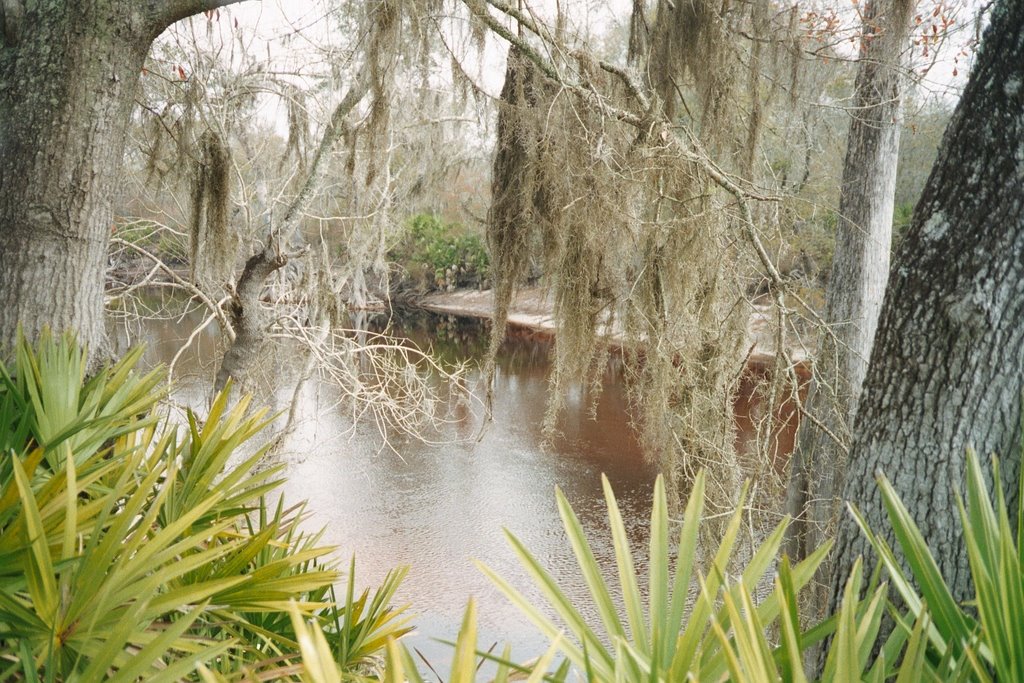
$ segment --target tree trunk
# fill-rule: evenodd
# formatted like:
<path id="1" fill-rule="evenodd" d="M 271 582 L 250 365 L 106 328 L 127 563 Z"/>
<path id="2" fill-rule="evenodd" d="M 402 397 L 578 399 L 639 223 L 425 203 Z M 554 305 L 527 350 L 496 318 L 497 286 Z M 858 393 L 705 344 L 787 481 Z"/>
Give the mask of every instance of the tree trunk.
<path id="1" fill-rule="evenodd" d="M 223 390 L 230 378 L 245 384 L 251 372 L 250 368 L 261 356 L 261 351 L 267 340 L 268 315 L 261 309 L 260 298 L 266 280 L 275 272 L 286 265 L 289 259 L 285 254 L 274 254 L 274 248 L 268 247 L 248 259 L 242 274 L 239 279 L 229 308 L 236 337 L 225 354 L 215 380 L 215 391 Z M 244 385 L 243 390 L 253 388 Z"/>
<path id="2" fill-rule="evenodd" d="M 371 71 L 365 68 L 341 101 L 334 109 L 330 122 L 321 139 L 303 186 L 279 223 L 273 227 L 265 245 L 260 252 L 249 258 L 235 288 L 230 309 L 236 337 L 225 354 L 215 380 L 214 391 L 221 391 L 230 379 L 243 391 L 250 392 L 255 389 L 251 377 L 254 369 L 261 360 L 261 351 L 267 341 L 269 318 L 261 309 L 260 298 L 267 279 L 291 260 L 307 252 L 309 245 L 290 254 L 284 251 L 297 233 L 307 210 L 320 190 L 328 169 L 328 163 L 333 149 L 347 128 L 346 118 L 371 90 Z"/>
<path id="3" fill-rule="evenodd" d="M 877 471 L 887 475 L 918 524 L 955 596 L 963 600 L 971 591 L 967 556 L 959 529 L 954 493 L 964 487 L 964 450 L 972 446 L 982 455 L 1001 455 L 1009 509 L 1017 505 L 1021 447 L 1021 392 L 1024 385 L 1024 122 L 1024 2 L 1011 0 L 998 3 L 970 80 L 945 135 L 941 149 L 892 272 L 855 426 L 844 497 L 862 511 L 871 527 L 892 543 L 892 536 L 874 479 Z M 855 558 L 869 548 L 850 515 L 840 519 L 832 581 L 833 606 Z"/>
<path id="4" fill-rule="evenodd" d="M 0 345 L 10 348 L 20 324 L 31 338 L 43 327 L 77 330 L 81 342 L 88 344 L 94 357 L 104 352 L 103 293 L 108 238 L 111 231 L 112 204 L 137 82 L 152 38 L 144 33 L 132 12 L 115 12 L 113 2 L 86 3 L 39 3 L 25 14 L 16 33 L 6 35 L 0 54 L 0 227 Z"/>
<path id="5" fill-rule="evenodd" d="M 106 340 L 103 318 L 103 292 L 114 195 L 117 191 L 125 138 L 140 74 L 151 42 L 173 21 L 210 7 L 227 4 L 227 0 L 169 0 L 160 3 L 123 0 L 76 2 L 5 0 L 0 5 L 0 268 L 0 347 L 10 349 L 20 325 L 31 338 L 47 325 L 55 330 L 76 329 L 80 341 L 88 345 L 93 363 L 105 354 Z"/>
<path id="6" fill-rule="evenodd" d="M 826 300 L 826 324 L 816 355 L 815 368 L 805 410 L 815 421 L 803 420 L 792 461 L 787 508 L 796 521 L 790 528 L 787 549 L 791 557 L 800 558 L 819 545 L 837 511 L 837 496 L 842 489 L 851 422 L 856 411 L 882 305 L 888 271 L 900 133 L 905 54 L 908 48 L 914 0 L 875 0 L 867 6 L 842 180 L 834 257 Z"/>

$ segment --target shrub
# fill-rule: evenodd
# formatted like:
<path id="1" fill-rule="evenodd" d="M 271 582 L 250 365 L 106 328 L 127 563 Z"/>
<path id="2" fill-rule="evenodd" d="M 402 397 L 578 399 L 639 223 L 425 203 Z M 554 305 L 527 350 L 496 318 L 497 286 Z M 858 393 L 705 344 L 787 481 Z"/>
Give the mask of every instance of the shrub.
<path id="1" fill-rule="evenodd" d="M 651 518 L 647 600 L 645 605 L 617 502 L 606 479 L 604 485 L 618 574 L 618 587 L 603 577 L 577 517 L 561 492 L 556 494 L 566 536 L 575 553 L 582 578 L 600 615 L 600 624 L 588 623 L 539 562 L 513 534 L 506 532 L 510 545 L 544 597 L 543 604 L 535 604 L 490 568 L 480 565 L 493 582 L 549 639 L 587 681 L 667 682 L 672 681 L 808 681 L 805 667 L 812 650 L 831 637 L 820 681 L 1024 681 L 1024 562 L 1019 534 L 1024 534 L 1024 484 L 1019 483 L 1016 528 L 1011 523 L 995 463 L 995 502 L 990 496 L 976 455 L 967 453 L 967 502 L 959 500 L 960 518 L 976 593 L 969 610 L 955 601 L 918 529 L 887 479 L 879 476 L 879 487 L 908 572 L 885 541 L 866 526 L 858 512 L 853 513 L 882 560 L 866 584 L 859 559 L 846 581 L 838 612 L 802 631 L 797 594 L 810 580 L 829 548 L 825 546 L 794 567 L 784 556 L 775 570 L 774 591 L 758 604 L 751 593 L 759 580 L 773 566 L 788 519 L 783 521 L 753 553 L 739 577 L 729 578 L 729 567 L 742 519 L 742 510 L 736 512 L 702 574 L 696 567 L 696 548 L 704 495 L 704 475 L 698 475 L 684 514 L 672 569 L 668 536 L 669 522 L 663 482 L 658 478 Z M 888 600 L 889 586 L 881 580 L 883 565 L 899 598 Z M 891 615 L 894 628 L 881 640 L 882 617 Z M 622 595 L 622 609 L 611 599 L 614 594 Z"/>
<path id="2" fill-rule="evenodd" d="M 187 233 L 181 232 L 159 223 L 143 219 L 134 219 L 117 225 L 114 234 L 118 238 L 145 249 L 161 258 L 165 263 L 173 265 L 183 265 L 189 263 L 189 237 Z M 131 258 L 139 258 L 138 254 L 130 252 Z"/>
<path id="3" fill-rule="evenodd" d="M 993 461 L 993 496 L 989 491 L 978 457 L 972 450 L 967 452 L 966 502 L 957 495 L 961 529 L 967 550 L 974 595 L 967 610 L 957 601 L 939 571 L 933 556 L 915 522 L 887 479 L 879 475 L 878 483 L 886 511 L 905 564 L 901 563 L 884 539 L 869 528 L 858 511 L 853 509 L 857 522 L 882 560 L 902 605 L 906 605 L 908 617 L 897 624 L 897 629 L 907 630 L 906 622 L 912 619 L 928 620 L 927 639 L 920 655 L 922 676 L 933 680 L 1020 681 L 1024 679 L 1024 547 L 1020 533 L 1024 535 L 1024 478 L 1017 482 L 1018 494 L 1013 523 L 1004 497 L 998 460 Z"/>
<path id="4" fill-rule="evenodd" d="M 408 231 L 404 239 L 391 253 L 391 257 L 404 267 L 410 278 L 416 280 L 420 288 L 427 290 L 448 290 L 461 287 L 484 287 L 488 278 L 489 256 L 481 239 L 476 235 L 466 233 L 458 224 L 446 223 L 433 214 L 421 213 L 408 220 Z"/>
<path id="5" fill-rule="evenodd" d="M 396 640 L 408 630 L 401 612 L 389 606 L 405 570 L 396 570 L 374 594 L 354 595 L 354 559 L 343 602 L 332 593 L 337 572 L 318 536 L 300 529 L 303 507 L 267 506 L 279 469 L 253 472 L 260 450 L 231 467 L 232 456 L 266 424 L 264 411 L 250 411 L 246 398 L 229 410 L 225 393 L 216 399 L 203 425 L 191 413 L 182 431 L 157 411 L 163 374 L 136 372 L 139 350 L 84 381 L 85 356 L 68 336 L 58 340 L 44 334 L 35 349 L 21 340 L 11 367 L 0 364 L 0 648 L 0 680 L 92 681 L 265 680 L 342 681 L 380 674 L 387 683 L 422 680 L 412 656 Z M 559 514 L 601 622 L 589 623 L 523 543 L 506 531 L 513 550 L 545 598 L 536 605 L 492 569 L 479 566 L 552 642 L 546 654 L 528 665 L 513 664 L 507 648 L 501 656 L 476 651 L 475 603 L 468 605 L 448 681 L 470 683 L 484 658 L 498 663 L 495 680 L 567 681 L 572 669 L 588 681 L 805 681 L 808 653 L 831 637 L 820 681 L 1016 681 L 1024 678 L 1024 577 L 1021 540 L 1024 518 L 1024 491 L 1019 491 L 1012 521 L 995 461 L 991 495 L 977 456 L 968 452 L 966 500 L 957 500 L 976 595 L 966 608 L 954 599 L 915 523 L 888 481 L 880 475 L 878 485 L 903 559 L 852 510 L 881 561 L 866 581 L 859 560 L 847 578 L 838 613 L 803 629 L 797 599 L 829 550 L 826 544 L 799 565 L 776 561 L 787 520 L 765 537 L 737 576 L 729 576 L 743 519 L 741 502 L 718 544 L 699 562 L 697 549 L 704 499 L 704 475 L 695 480 L 673 551 L 664 483 L 656 481 L 650 525 L 647 598 L 643 594 L 617 501 L 606 479 L 604 485 L 617 568 L 617 585 L 603 576 L 579 520 L 561 492 L 556 493 Z M 752 595 L 755 587 L 774 566 L 773 591 L 758 604 Z M 893 630 L 880 641 L 882 617 L 891 615 Z M 895 591 L 881 580 L 883 566 Z M 558 652 L 564 661 L 552 671 Z"/>
<path id="6" fill-rule="evenodd" d="M 596 681 L 647 681 L 718 680 L 735 673 L 737 650 L 752 645 L 751 657 L 758 658 L 765 650 L 763 630 L 773 624 L 799 624 L 793 618 L 794 594 L 809 582 L 828 551 L 827 544 L 799 565 L 784 570 L 785 583 L 756 608 L 750 594 L 775 561 L 787 524 L 781 523 L 751 556 L 741 575 L 732 581 L 727 578 L 743 520 L 742 502 L 729 523 L 717 549 L 709 549 L 707 573 L 698 572 L 698 540 L 704 504 L 704 473 L 698 474 L 685 511 L 672 567 L 669 537 L 669 520 L 664 482 L 657 478 L 651 517 L 647 599 L 645 604 L 623 520 L 607 478 L 603 481 L 618 575 L 617 587 L 604 578 L 576 515 L 560 491 L 556 493 L 559 512 L 583 579 L 600 614 L 601 624 L 589 624 L 538 561 L 513 534 L 505 532 L 514 551 L 546 599 L 543 606 L 533 604 L 492 569 L 480 564 L 485 574 L 552 641 L 576 669 Z M 804 648 L 828 635 L 827 629 L 812 634 L 796 632 Z M 622 595 L 623 610 L 616 609 L 613 594 Z M 693 587 L 696 599 L 687 605 Z M 558 616 L 558 623 L 547 616 L 550 612 Z"/>

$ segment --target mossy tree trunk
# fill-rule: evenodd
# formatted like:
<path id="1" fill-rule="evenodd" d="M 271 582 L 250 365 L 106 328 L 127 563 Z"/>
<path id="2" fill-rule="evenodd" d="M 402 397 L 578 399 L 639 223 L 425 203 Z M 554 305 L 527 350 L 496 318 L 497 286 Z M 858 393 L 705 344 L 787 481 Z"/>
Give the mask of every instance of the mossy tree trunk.
<path id="1" fill-rule="evenodd" d="M 805 411 L 812 419 L 803 419 L 792 459 L 787 510 L 795 519 L 788 532 L 787 552 L 793 557 L 802 557 L 819 545 L 836 512 L 838 496 L 842 489 L 851 422 L 855 416 L 888 277 L 906 59 L 915 0 L 873 0 L 866 8 L 860 54 L 841 187 L 835 251 L 826 298 L 825 322 L 830 326 L 822 334 Z"/>
<path id="2" fill-rule="evenodd" d="M 909 235 L 901 244 L 891 275 L 854 428 L 844 498 L 859 508 L 873 529 L 894 543 L 874 478 L 879 471 L 888 477 L 920 527 L 942 573 L 959 600 L 972 592 L 967 557 L 960 531 L 954 492 L 963 489 L 965 450 L 973 446 L 987 463 L 989 454 L 1001 455 L 1009 509 L 1017 506 L 1021 448 L 1021 392 L 1024 385 L 1024 55 L 1024 1 L 1005 0 L 996 5 L 973 72 L 943 140 L 941 151 L 915 211 Z M 865 540 L 849 514 L 840 518 L 831 586 L 833 606 L 856 558 L 869 550 Z"/>
<path id="3" fill-rule="evenodd" d="M 170 23 L 195 13 L 240 0 L 167 0 L 163 1 L 99 0 L 84 2 L 4 0 L 0 5 L 0 263 L 0 347 L 11 348 L 19 326 L 31 337 L 46 325 L 58 330 L 73 329 L 89 347 L 92 362 L 102 358 L 107 349 L 103 317 L 103 294 L 108 241 L 111 232 L 113 200 L 117 192 L 127 129 L 144 60 L 152 42 Z"/>

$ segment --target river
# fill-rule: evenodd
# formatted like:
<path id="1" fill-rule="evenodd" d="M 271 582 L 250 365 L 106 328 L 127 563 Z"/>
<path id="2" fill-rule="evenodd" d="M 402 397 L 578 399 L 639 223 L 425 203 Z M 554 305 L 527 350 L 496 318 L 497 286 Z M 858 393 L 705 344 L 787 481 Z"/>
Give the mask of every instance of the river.
<path id="1" fill-rule="evenodd" d="M 468 596 L 477 597 L 481 646 L 510 643 L 515 657 L 523 661 L 544 651 L 547 642 L 472 564 L 474 559 L 486 562 L 528 595 L 537 596 L 502 534 L 503 527 L 517 536 L 544 564 L 584 614 L 595 614 L 559 520 L 554 489 L 559 486 L 575 509 L 611 582 L 617 583 L 601 485 L 601 473 L 606 473 L 617 495 L 640 573 L 644 574 L 650 499 L 656 473 L 643 459 L 627 416 L 624 389 L 612 367 L 606 373 L 593 420 L 583 388 L 575 387 L 570 395 L 558 438 L 546 444 L 541 429 L 547 403 L 550 338 L 523 330 L 512 330 L 499 355 L 494 391 L 493 420 L 486 423 L 482 408 L 466 410 L 463 403 L 452 408 L 458 417 L 435 435 L 435 446 L 396 436 L 386 448 L 371 424 L 352 430 L 346 411 L 337 406 L 337 390 L 325 384 L 310 383 L 300 397 L 305 418 L 283 456 L 287 480 L 283 487 L 287 501 L 309 500 L 310 529 L 325 528 L 324 542 L 338 547 L 340 561 L 356 554 L 357 586 L 376 585 L 393 566 L 408 565 L 411 569 L 397 597 L 400 604 L 409 603 L 418 632 L 407 640 L 441 671 L 446 670 L 451 649 L 434 639 L 455 639 Z M 445 359 L 479 363 L 486 348 L 486 325 L 475 319 L 419 312 L 392 318 L 392 334 L 407 338 Z M 212 325 L 178 361 L 176 398 L 188 403 L 202 402 L 213 375 L 217 338 Z M 200 317 L 196 313 L 147 322 L 148 361 L 169 363 Z M 471 370 L 469 380 L 477 399 L 484 399 L 478 370 Z"/>

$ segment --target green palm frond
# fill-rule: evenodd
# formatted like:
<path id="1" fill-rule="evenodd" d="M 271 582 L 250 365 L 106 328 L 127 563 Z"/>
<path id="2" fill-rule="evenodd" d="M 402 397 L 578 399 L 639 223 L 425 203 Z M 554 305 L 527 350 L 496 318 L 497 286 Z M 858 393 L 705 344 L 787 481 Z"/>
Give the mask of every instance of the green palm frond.
<path id="1" fill-rule="evenodd" d="M 858 510 L 852 509 L 855 519 L 878 553 L 891 577 L 892 584 L 912 618 L 918 621 L 928 617 L 923 662 L 942 680 L 962 679 L 969 672 L 969 680 L 1024 680 L 1024 574 L 1022 568 L 1024 545 L 1010 523 L 1010 513 L 1004 498 L 998 459 L 993 459 L 994 501 L 977 455 L 968 450 L 966 462 L 966 502 L 958 495 L 959 518 L 968 556 L 975 596 L 970 610 L 956 601 L 914 519 L 884 475 L 878 479 L 881 495 L 905 565 L 883 538 L 871 530 Z M 1024 499 L 1018 498 L 1017 525 L 1024 517 Z M 904 632 L 908 631 L 907 621 L 899 624 Z"/>
<path id="2" fill-rule="evenodd" d="M 603 479 L 617 569 L 617 587 L 604 577 L 574 512 L 561 492 L 556 493 L 560 514 L 582 577 L 598 610 L 600 626 L 588 622 L 539 562 L 513 534 L 505 532 L 516 555 L 544 597 L 546 611 L 535 605 L 492 569 L 479 562 L 480 569 L 552 641 L 561 637 L 559 648 L 577 670 L 585 672 L 590 680 L 685 680 L 688 676 L 698 680 L 717 680 L 729 673 L 732 652 L 722 646 L 722 634 L 756 623 L 761 630 L 777 622 L 787 602 L 775 593 L 755 607 L 749 596 L 777 558 L 786 523 L 780 524 L 753 554 L 735 585 L 724 580 L 735 550 L 741 522 L 741 507 L 732 517 L 717 549 L 711 555 L 708 576 L 700 577 L 695 569 L 704 496 L 704 473 L 695 479 L 678 537 L 675 566 L 670 562 L 669 523 L 666 495 L 661 477 L 656 481 L 650 525 L 651 535 L 648 557 L 649 576 L 646 605 L 618 505 L 607 479 Z M 829 549 L 827 545 L 787 572 L 790 587 L 797 591 L 809 582 Z M 763 646 L 745 631 L 744 647 L 758 645 L 747 653 L 764 655 Z M 687 602 L 694 580 L 701 584 L 695 600 L 688 607 Z M 615 592 L 624 597 L 621 615 L 610 598 Z M 558 623 L 547 616 L 548 611 L 557 615 Z"/>
<path id="3" fill-rule="evenodd" d="M 254 468 L 263 450 L 238 457 L 251 438 L 267 425 L 265 411 L 251 410 L 247 397 L 229 407 L 225 393 L 217 397 L 203 426 L 191 413 L 184 431 L 155 411 L 162 372 L 137 373 L 138 351 L 84 381 L 84 355 L 71 338 L 43 335 L 34 349 L 22 338 L 13 367 L 0 366 L 0 641 L 0 679 L 58 681 L 177 681 L 207 673 L 234 679 L 245 672 L 278 672 L 270 677 L 287 680 L 312 641 L 332 641 L 331 660 L 345 676 L 407 631 L 402 612 L 390 606 L 404 571 L 390 575 L 381 590 L 355 597 L 350 586 L 347 604 L 335 603 L 332 586 L 340 574 L 319 536 L 302 530 L 303 507 L 266 506 L 279 470 Z M 315 620 L 316 627 L 299 626 L 293 612 Z"/>
<path id="4" fill-rule="evenodd" d="M 488 660 L 498 663 L 493 677 L 487 677 L 493 683 L 507 683 L 515 681 L 563 683 L 569 673 L 568 661 L 553 671 L 552 666 L 561 644 L 557 636 L 545 653 L 535 661 L 521 665 L 510 662 L 510 651 L 506 648 L 501 657 L 494 657 L 477 650 L 476 602 L 470 599 L 465 610 L 461 627 L 454 645 L 454 655 L 450 670 L 442 679 L 447 683 L 473 683 L 479 679 L 483 664 Z M 387 646 L 387 661 L 381 683 L 426 683 L 409 650 L 394 639 L 389 639 Z"/>

